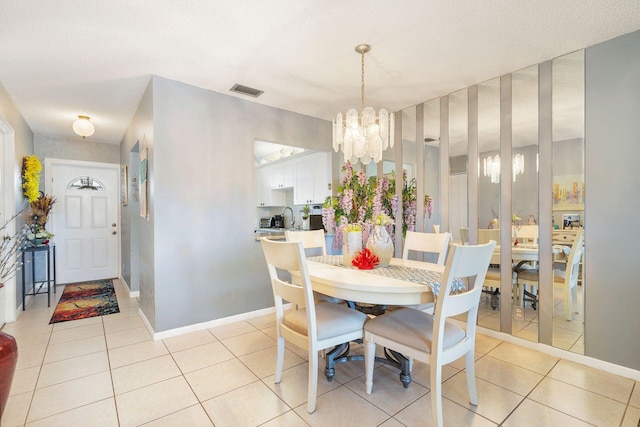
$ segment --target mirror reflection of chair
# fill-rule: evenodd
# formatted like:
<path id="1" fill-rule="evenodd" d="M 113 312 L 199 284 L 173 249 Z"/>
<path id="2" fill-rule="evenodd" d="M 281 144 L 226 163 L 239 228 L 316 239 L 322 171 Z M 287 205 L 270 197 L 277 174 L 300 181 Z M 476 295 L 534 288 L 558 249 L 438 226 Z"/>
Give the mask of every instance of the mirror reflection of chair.
<path id="1" fill-rule="evenodd" d="M 563 297 L 565 316 L 566 320 L 572 320 L 572 313 L 579 313 L 577 294 L 577 287 L 581 260 L 583 248 L 583 235 L 581 230 L 575 232 L 575 237 L 571 245 L 571 248 L 566 260 L 566 266 L 562 266 L 553 270 L 553 282 L 555 288 L 561 288 Z M 530 298 L 522 298 L 525 302 L 530 301 L 532 304 L 532 308 L 536 309 L 537 299 L 537 292 L 539 281 L 539 273 L 538 269 L 529 269 L 525 270 L 520 270 L 517 275 L 517 284 L 525 289 L 530 288 L 526 295 Z"/>
<path id="2" fill-rule="evenodd" d="M 500 266 L 500 255 L 498 251 L 492 255 L 491 261 L 487 272 L 483 286 L 483 292 L 489 294 L 491 299 L 490 303 L 493 310 L 496 310 L 499 304 L 500 288 L 500 277 L 501 273 Z M 484 244 L 492 240 L 498 242 L 500 241 L 500 229 L 478 229 L 478 244 Z"/>
<path id="3" fill-rule="evenodd" d="M 537 244 L 539 235 L 538 225 L 523 225 L 518 227 L 514 227 L 513 236 L 517 238 L 518 244 Z"/>
<path id="4" fill-rule="evenodd" d="M 495 242 L 491 242 L 484 245 L 453 245 L 447 260 L 437 301 L 435 316 L 421 311 L 408 308 L 397 310 L 369 320 L 365 325 L 365 347 L 366 389 L 368 395 L 372 393 L 376 344 L 398 352 L 405 356 L 402 361 L 403 368 L 400 377 L 404 385 L 408 387 L 407 376 L 410 371 L 410 359 L 430 364 L 430 382 L 433 425 L 443 427 L 442 398 L 442 367 L 464 356 L 468 390 L 471 405 L 479 405 L 475 382 L 474 359 L 475 336 L 478 308 L 482 287 L 490 260 L 494 250 Z M 454 295 L 449 294 L 454 278 L 468 278 L 469 290 L 463 293 Z M 447 319 L 466 313 L 466 330 Z"/>
<path id="5" fill-rule="evenodd" d="M 460 231 L 461 244 L 465 245 L 469 243 L 469 231 L 468 227 L 460 227 L 459 231 Z"/>
<path id="6" fill-rule="evenodd" d="M 316 404 L 318 373 L 318 352 L 346 342 L 361 339 L 363 335 L 363 325 L 368 318 L 365 314 L 349 308 L 343 305 L 326 302 L 315 303 L 302 242 L 291 242 L 273 241 L 263 238 L 261 242 L 268 269 L 274 295 L 276 312 L 277 354 L 275 384 L 280 384 L 284 360 L 285 340 L 301 348 L 308 350 L 308 375 L 307 410 L 310 414 L 315 411 Z M 278 276 L 278 269 L 288 271 L 300 272 L 301 280 L 300 285 L 288 283 Z M 285 301 L 290 302 L 295 308 L 285 312 Z"/>

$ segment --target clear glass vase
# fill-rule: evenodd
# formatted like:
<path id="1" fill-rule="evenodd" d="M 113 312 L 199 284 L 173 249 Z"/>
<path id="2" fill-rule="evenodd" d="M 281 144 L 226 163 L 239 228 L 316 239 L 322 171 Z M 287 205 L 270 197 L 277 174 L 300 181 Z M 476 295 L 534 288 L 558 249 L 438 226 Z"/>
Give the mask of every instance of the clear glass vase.
<path id="1" fill-rule="evenodd" d="M 346 266 L 352 266 L 352 261 L 362 249 L 362 231 L 344 231 L 343 234 L 343 264 Z"/>
<path id="2" fill-rule="evenodd" d="M 378 257 L 379 261 L 378 267 L 388 267 L 394 252 L 394 247 L 392 239 L 384 226 L 375 226 L 375 227 L 368 239 L 366 246 L 372 253 Z"/>

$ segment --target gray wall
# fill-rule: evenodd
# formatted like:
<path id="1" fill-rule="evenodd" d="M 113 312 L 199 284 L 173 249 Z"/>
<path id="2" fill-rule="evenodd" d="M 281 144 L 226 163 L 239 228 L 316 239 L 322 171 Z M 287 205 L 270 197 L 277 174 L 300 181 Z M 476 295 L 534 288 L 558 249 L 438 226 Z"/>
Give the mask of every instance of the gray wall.
<path id="1" fill-rule="evenodd" d="M 123 164 L 128 165 L 129 173 L 129 204 L 121 208 L 121 251 L 122 273 L 123 277 L 133 292 L 140 291 L 140 307 L 153 328 L 155 329 L 155 299 L 154 276 L 154 231 L 153 212 L 149 216 L 149 221 L 140 216 L 140 202 L 135 200 L 136 195 L 139 199 L 139 153 L 142 149 L 147 148 L 151 157 L 153 150 L 154 131 L 153 126 L 153 84 L 151 80 L 143 95 L 133 118 L 124 135 L 120 145 L 120 155 Z M 135 176 L 137 180 L 135 186 L 132 180 Z M 155 168 L 151 163 L 151 172 Z M 149 209 L 153 208 L 152 200 Z"/>
<path id="2" fill-rule="evenodd" d="M 34 144 L 35 154 L 40 158 L 43 163 L 45 158 L 52 158 L 83 161 L 89 161 L 120 164 L 120 148 L 117 144 L 103 143 L 93 140 L 84 140 L 80 137 L 75 139 L 35 135 Z M 42 178 L 40 182 L 44 182 Z"/>
<path id="3" fill-rule="evenodd" d="M 141 251 L 140 274 L 142 278 L 140 288 L 141 308 L 158 332 L 273 306 L 273 299 L 260 246 L 254 239 L 255 207 L 253 140 L 260 139 L 311 149 L 328 149 L 331 145 L 331 123 L 326 121 L 266 106 L 154 76 L 152 80 L 152 93 L 148 90 L 125 138 L 121 153 L 123 157 L 144 134 L 134 129 L 153 117 L 153 138 L 146 134 L 147 145 L 150 149 L 150 223 L 143 222 L 139 236 Z M 153 249 L 152 260 L 144 260 L 151 254 L 146 245 Z M 143 107 L 152 99 L 153 109 Z M 154 235 L 146 236 L 147 227 Z"/>
<path id="4" fill-rule="evenodd" d="M 585 311 L 585 353 L 591 357 L 640 370 L 640 308 L 640 287 L 637 282 L 640 275 L 637 246 L 640 239 L 637 223 L 640 210 L 640 192 L 637 187 L 640 182 L 640 119 L 640 32 L 635 32 L 586 49 L 586 160 L 585 241 L 587 249 L 585 257 L 586 306 Z"/>
<path id="5" fill-rule="evenodd" d="M 9 95 L 0 81 L 0 114 L 11 126 L 15 133 L 15 211 L 19 212 L 28 208 L 28 204 L 23 196 L 21 185 L 22 184 L 21 177 L 22 160 L 24 156 L 34 154 L 34 136 L 29 126 L 13 102 L 10 95 Z M 16 277 L 16 308 L 22 303 L 22 295 L 21 291 L 22 287 L 21 275 L 19 272 Z M 20 216 L 15 227 L 22 227 L 23 221 Z"/>

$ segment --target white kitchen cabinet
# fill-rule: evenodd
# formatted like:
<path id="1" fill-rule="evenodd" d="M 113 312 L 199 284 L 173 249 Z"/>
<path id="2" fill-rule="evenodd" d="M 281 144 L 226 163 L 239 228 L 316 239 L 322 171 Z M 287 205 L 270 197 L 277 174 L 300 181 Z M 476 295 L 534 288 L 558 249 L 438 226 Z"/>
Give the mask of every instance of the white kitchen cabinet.
<path id="1" fill-rule="evenodd" d="M 292 160 L 275 165 L 271 166 L 273 169 L 273 188 L 277 189 L 292 188 L 295 184 L 295 162 Z"/>
<path id="2" fill-rule="evenodd" d="M 294 188 L 294 204 L 298 205 L 323 203 L 327 196 L 331 196 L 330 183 L 330 153 L 321 152 L 306 156 L 297 159 L 295 164 L 296 176 Z"/>
<path id="3" fill-rule="evenodd" d="M 273 188 L 275 168 L 268 166 L 259 168 L 256 168 L 255 173 L 256 196 L 257 198 L 256 203 L 258 207 L 281 206 L 285 206 L 285 192 L 274 190 Z"/>

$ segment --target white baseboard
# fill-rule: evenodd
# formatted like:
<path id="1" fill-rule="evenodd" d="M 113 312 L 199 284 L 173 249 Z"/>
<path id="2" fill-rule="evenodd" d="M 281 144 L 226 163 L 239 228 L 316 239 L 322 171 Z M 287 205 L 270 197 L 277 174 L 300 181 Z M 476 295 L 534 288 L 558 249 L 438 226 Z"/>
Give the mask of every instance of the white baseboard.
<path id="1" fill-rule="evenodd" d="M 122 276 L 120 276 L 119 279 L 127 292 L 130 298 L 136 298 L 140 296 L 140 295 L 139 291 L 131 291 L 131 290 L 128 284 Z"/>
<path id="2" fill-rule="evenodd" d="M 572 352 L 547 345 L 533 342 L 504 333 L 477 326 L 477 332 L 487 336 L 547 354 L 556 357 L 574 362 L 610 373 L 616 375 L 632 379 L 636 381 L 640 381 L 640 371 Z"/>

